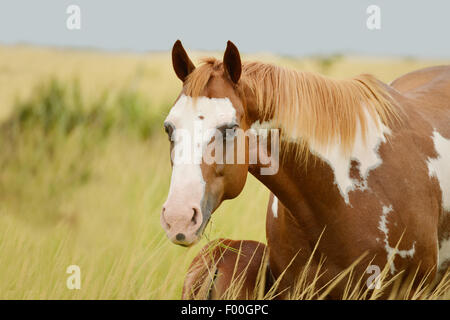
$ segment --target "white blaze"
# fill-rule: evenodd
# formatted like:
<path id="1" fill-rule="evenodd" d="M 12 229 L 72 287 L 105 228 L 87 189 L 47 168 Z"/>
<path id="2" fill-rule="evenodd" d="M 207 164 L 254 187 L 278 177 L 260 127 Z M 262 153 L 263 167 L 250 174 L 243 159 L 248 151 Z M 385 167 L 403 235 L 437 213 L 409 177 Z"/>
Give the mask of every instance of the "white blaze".
<path id="1" fill-rule="evenodd" d="M 216 128 L 222 125 L 236 121 L 236 111 L 231 102 L 228 98 L 217 98 L 197 97 L 195 103 L 193 98 L 188 96 L 182 95 L 170 111 L 165 121 L 174 124 L 173 140 L 174 144 L 173 155 L 173 166 L 171 182 L 168 199 L 173 195 L 177 195 L 181 193 L 189 193 L 192 200 L 200 203 L 204 195 L 205 189 L 205 182 L 203 178 L 200 166 L 202 159 L 203 152 L 213 136 Z"/>

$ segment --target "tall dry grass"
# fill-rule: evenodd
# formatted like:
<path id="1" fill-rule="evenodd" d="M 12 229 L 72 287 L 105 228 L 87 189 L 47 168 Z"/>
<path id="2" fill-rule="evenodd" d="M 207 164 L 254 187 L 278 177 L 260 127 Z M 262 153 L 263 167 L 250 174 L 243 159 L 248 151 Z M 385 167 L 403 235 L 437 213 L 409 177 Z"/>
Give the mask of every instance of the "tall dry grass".
<path id="1" fill-rule="evenodd" d="M 232 300 L 244 298 L 258 300 L 288 299 L 295 300 L 319 300 L 330 299 L 353 300 L 374 300 L 378 299 L 397 300 L 427 300 L 450 299 L 450 271 L 442 275 L 439 280 L 434 277 L 434 270 L 430 270 L 423 275 L 419 275 L 420 266 L 408 273 L 404 269 L 391 276 L 390 270 L 395 256 L 391 255 L 376 277 L 368 278 L 366 273 L 360 270 L 370 270 L 373 260 L 368 259 L 368 252 L 360 256 L 355 261 L 329 280 L 322 281 L 328 270 L 324 265 L 326 257 L 317 254 L 317 249 L 320 237 L 307 262 L 298 272 L 297 280 L 287 288 L 281 286 L 282 281 L 289 266 L 275 279 L 268 269 L 269 250 L 265 249 L 262 253 L 248 247 L 244 248 L 245 244 L 241 243 L 239 248 L 227 246 L 225 239 L 219 239 L 212 241 L 205 247 L 190 266 L 188 276 L 189 281 L 185 282 L 184 295 L 189 299 L 202 300 L 211 298 L 216 299 Z M 255 271 L 254 263 L 258 263 L 254 283 L 251 273 Z M 229 279 L 223 282 L 222 277 Z M 290 262 L 295 261 L 295 255 Z M 229 266 L 224 269 L 224 263 Z M 320 261 L 316 264 L 318 257 Z M 400 244 L 401 238 L 396 247 Z"/>

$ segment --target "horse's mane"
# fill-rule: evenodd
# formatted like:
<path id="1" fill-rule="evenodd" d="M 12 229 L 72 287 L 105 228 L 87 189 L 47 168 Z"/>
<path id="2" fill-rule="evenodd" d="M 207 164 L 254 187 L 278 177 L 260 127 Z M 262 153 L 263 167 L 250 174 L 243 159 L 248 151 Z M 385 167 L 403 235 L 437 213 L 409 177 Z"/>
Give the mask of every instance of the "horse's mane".
<path id="1" fill-rule="evenodd" d="M 242 75 L 239 84 L 241 93 L 246 85 L 255 95 L 261 119 L 271 119 L 272 126 L 281 128 L 282 137 L 296 141 L 298 155 L 306 154 L 308 143 L 312 143 L 324 147 L 338 143 L 341 147 L 343 152 L 349 154 L 352 150 L 359 127 L 364 142 L 367 132 L 368 120 L 373 120 L 379 130 L 381 122 L 388 127 L 393 120 L 398 119 L 398 110 L 383 84 L 371 75 L 363 74 L 350 79 L 342 80 L 336 80 L 311 72 L 302 72 L 259 62 L 244 62 L 242 68 Z M 195 97 L 200 95 L 206 87 L 211 76 L 216 73 L 223 71 L 222 62 L 213 58 L 203 59 L 203 63 L 190 74 L 185 85 L 186 94 Z"/>

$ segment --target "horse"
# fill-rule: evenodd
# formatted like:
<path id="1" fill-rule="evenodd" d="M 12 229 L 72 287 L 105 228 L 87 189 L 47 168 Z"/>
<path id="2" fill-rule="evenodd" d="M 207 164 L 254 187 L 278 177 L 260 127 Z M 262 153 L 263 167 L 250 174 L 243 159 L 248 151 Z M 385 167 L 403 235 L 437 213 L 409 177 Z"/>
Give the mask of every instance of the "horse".
<path id="1" fill-rule="evenodd" d="M 368 265 L 382 270 L 388 264 L 390 277 L 413 272 L 419 277 L 437 281 L 450 267 L 450 66 L 438 66 L 409 73 L 387 85 L 367 73 L 349 79 L 337 80 L 316 73 L 299 71 L 259 62 L 242 62 L 237 47 L 229 40 L 222 61 L 212 58 L 206 59 L 196 68 L 178 39 L 172 48 L 172 62 L 175 73 L 182 82 L 182 90 L 164 123 L 170 142 L 172 174 L 168 196 L 161 213 L 161 224 L 169 239 L 176 244 L 190 246 L 199 240 L 212 214 L 224 200 L 235 198 L 243 190 L 248 172 L 252 174 L 272 192 L 266 224 L 266 231 L 270 270 L 276 279 L 283 274 L 279 287 L 283 292 L 291 292 L 301 269 L 309 263 L 308 280 L 312 282 L 320 267 L 324 270 L 317 282 L 322 287 L 362 256 L 360 263 L 354 267 L 354 274 L 369 279 Z M 225 144 L 238 140 L 238 131 L 251 132 L 271 145 L 275 143 L 257 132 L 268 128 L 279 133 L 279 153 L 251 147 L 249 133 L 244 148 L 245 162 L 204 162 L 202 158 L 213 145 L 223 142 L 210 131 L 220 132 Z M 208 133 L 190 145 L 181 138 L 182 132 L 194 134 L 200 126 Z M 194 162 L 176 161 L 181 154 L 191 152 L 190 148 L 197 150 Z M 263 174 L 268 162 L 258 160 L 267 157 L 278 169 L 272 174 Z M 328 296 L 338 299 L 346 289 L 345 285 L 337 285 Z M 255 152 L 258 157 L 256 162 L 249 161 Z"/>
<path id="2" fill-rule="evenodd" d="M 261 242 L 246 240 L 219 239 L 211 242 L 204 246 L 190 264 L 183 286 L 182 299 L 186 300 L 199 299 L 208 299 L 212 300 L 223 299 L 236 299 L 240 300 L 249 299 L 256 299 L 268 292 L 273 282 L 266 260 L 266 246 Z"/>

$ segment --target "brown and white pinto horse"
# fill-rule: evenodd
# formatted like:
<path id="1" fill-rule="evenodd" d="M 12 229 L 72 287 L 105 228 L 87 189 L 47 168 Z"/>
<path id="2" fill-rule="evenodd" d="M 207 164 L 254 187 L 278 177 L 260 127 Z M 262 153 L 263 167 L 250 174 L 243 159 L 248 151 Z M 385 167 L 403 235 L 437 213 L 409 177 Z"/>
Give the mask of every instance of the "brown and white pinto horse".
<path id="1" fill-rule="evenodd" d="M 382 269 L 391 257 L 390 273 L 418 271 L 418 278 L 430 271 L 435 279 L 450 266 L 450 67 L 443 66 L 412 72 L 387 85 L 366 74 L 347 80 L 335 80 L 313 73 L 300 72 L 258 62 L 241 62 L 238 49 L 229 41 L 222 61 L 209 58 L 196 68 L 178 40 L 172 50 L 173 65 L 176 73 L 183 83 L 183 89 L 165 122 L 166 131 L 172 136 L 171 150 L 184 149 L 177 139 L 177 130 L 195 131 L 193 123 L 200 119 L 206 129 L 240 128 L 244 130 L 265 127 L 279 129 L 281 139 L 279 169 L 275 175 L 261 175 L 261 164 L 224 164 L 210 163 L 174 164 L 169 194 L 162 211 L 161 222 L 169 238 L 178 245 L 191 245 L 199 239 L 212 214 L 222 201 L 236 197 L 242 191 L 248 171 L 272 191 L 266 228 L 271 272 L 276 278 L 287 268 L 279 289 L 291 288 L 323 231 L 310 272 L 312 277 L 320 259 L 324 256 L 323 274 L 317 286 L 325 284 L 366 252 L 368 257 L 354 271 L 364 276 L 369 261 Z M 217 141 L 206 134 L 198 146 L 203 150 Z M 336 287 L 329 297 L 339 297 L 344 288 Z M 247 156 L 254 151 L 246 145 Z"/>

